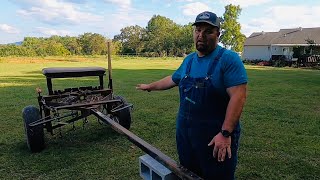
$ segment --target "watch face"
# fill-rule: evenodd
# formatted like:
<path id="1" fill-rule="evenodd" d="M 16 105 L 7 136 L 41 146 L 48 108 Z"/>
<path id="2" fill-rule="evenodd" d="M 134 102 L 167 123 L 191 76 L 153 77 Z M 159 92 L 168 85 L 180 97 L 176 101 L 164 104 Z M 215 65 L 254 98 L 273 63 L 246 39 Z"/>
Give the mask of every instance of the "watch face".
<path id="1" fill-rule="evenodd" d="M 232 134 L 226 130 L 222 130 L 221 132 L 224 137 L 228 137 Z"/>

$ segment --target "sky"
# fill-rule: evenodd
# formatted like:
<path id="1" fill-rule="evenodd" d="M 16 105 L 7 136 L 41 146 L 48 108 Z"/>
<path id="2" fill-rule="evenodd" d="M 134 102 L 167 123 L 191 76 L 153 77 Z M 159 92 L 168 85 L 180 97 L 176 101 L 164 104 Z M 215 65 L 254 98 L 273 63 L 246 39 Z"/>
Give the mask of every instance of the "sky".
<path id="1" fill-rule="evenodd" d="M 240 5 L 242 10 L 238 20 L 241 25 L 241 32 L 247 36 L 255 32 L 275 32 L 284 29 L 301 27 L 305 28 L 316 27 L 320 27 L 320 0 L 213 0 L 110 0 L 1 0 L 0 15 L 0 44 L 4 44 L 23 41 L 24 37 L 49 37 L 53 35 L 66 36 L 77 36 L 87 32 L 98 33 L 110 39 L 120 33 L 121 28 L 133 25 L 138 25 L 142 27 L 146 27 L 149 20 L 155 15 L 160 15 L 168 18 L 181 25 L 184 25 L 194 21 L 197 14 L 208 10 L 217 14 L 217 16 L 223 16 L 225 6 L 229 4 Z"/>

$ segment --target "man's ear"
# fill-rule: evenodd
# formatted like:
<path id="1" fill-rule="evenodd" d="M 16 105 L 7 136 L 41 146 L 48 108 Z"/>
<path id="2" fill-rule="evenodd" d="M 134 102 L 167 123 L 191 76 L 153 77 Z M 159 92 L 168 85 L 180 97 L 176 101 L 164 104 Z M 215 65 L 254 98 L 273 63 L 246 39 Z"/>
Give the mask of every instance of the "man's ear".
<path id="1" fill-rule="evenodd" d="M 220 28 L 216 27 L 215 26 L 217 33 L 217 37 L 221 36 L 220 35 Z"/>

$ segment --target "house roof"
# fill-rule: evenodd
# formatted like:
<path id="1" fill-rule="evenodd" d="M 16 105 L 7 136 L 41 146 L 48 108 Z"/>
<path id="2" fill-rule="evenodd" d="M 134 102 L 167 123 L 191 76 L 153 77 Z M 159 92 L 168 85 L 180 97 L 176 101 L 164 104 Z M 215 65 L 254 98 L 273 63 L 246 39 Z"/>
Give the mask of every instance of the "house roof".
<path id="1" fill-rule="evenodd" d="M 307 40 L 306 42 L 307 39 L 314 40 L 317 45 L 319 45 L 320 43 L 320 27 L 312 28 L 303 28 L 299 27 L 301 28 L 287 29 L 280 29 L 279 32 L 255 32 L 250 35 L 246 40 L 244 44 L 244 45 L 248 46 L 253 45 L 259 46 L 260 45 L 308 45 Z"/>

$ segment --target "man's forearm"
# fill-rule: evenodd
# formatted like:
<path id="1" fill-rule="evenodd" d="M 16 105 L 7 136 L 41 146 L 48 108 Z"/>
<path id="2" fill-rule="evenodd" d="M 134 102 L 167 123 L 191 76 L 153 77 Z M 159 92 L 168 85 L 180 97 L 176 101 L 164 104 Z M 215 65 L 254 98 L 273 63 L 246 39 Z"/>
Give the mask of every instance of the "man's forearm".
<path id="1" fill-rule="evenodd" d="M 172 81 L 172 76 L 168 76 L 158 81 L 151 83 L 148 85 L 149 87 L 148 89 L 151 91 L 160 90 L 164 90 L 169 89 L 177 85 Z"/>
<path id="2" fill-rule="evenodd" d="M 230 98 L 226 112 L 226 114 L 225 119 L 223 124 L 222 129 L 231 132 L 233 131 L 240 118 L 246 99 L 246 85 L 239 85 L 241 86 L 237 88 L 230 91 L 229 92 Z"/>

